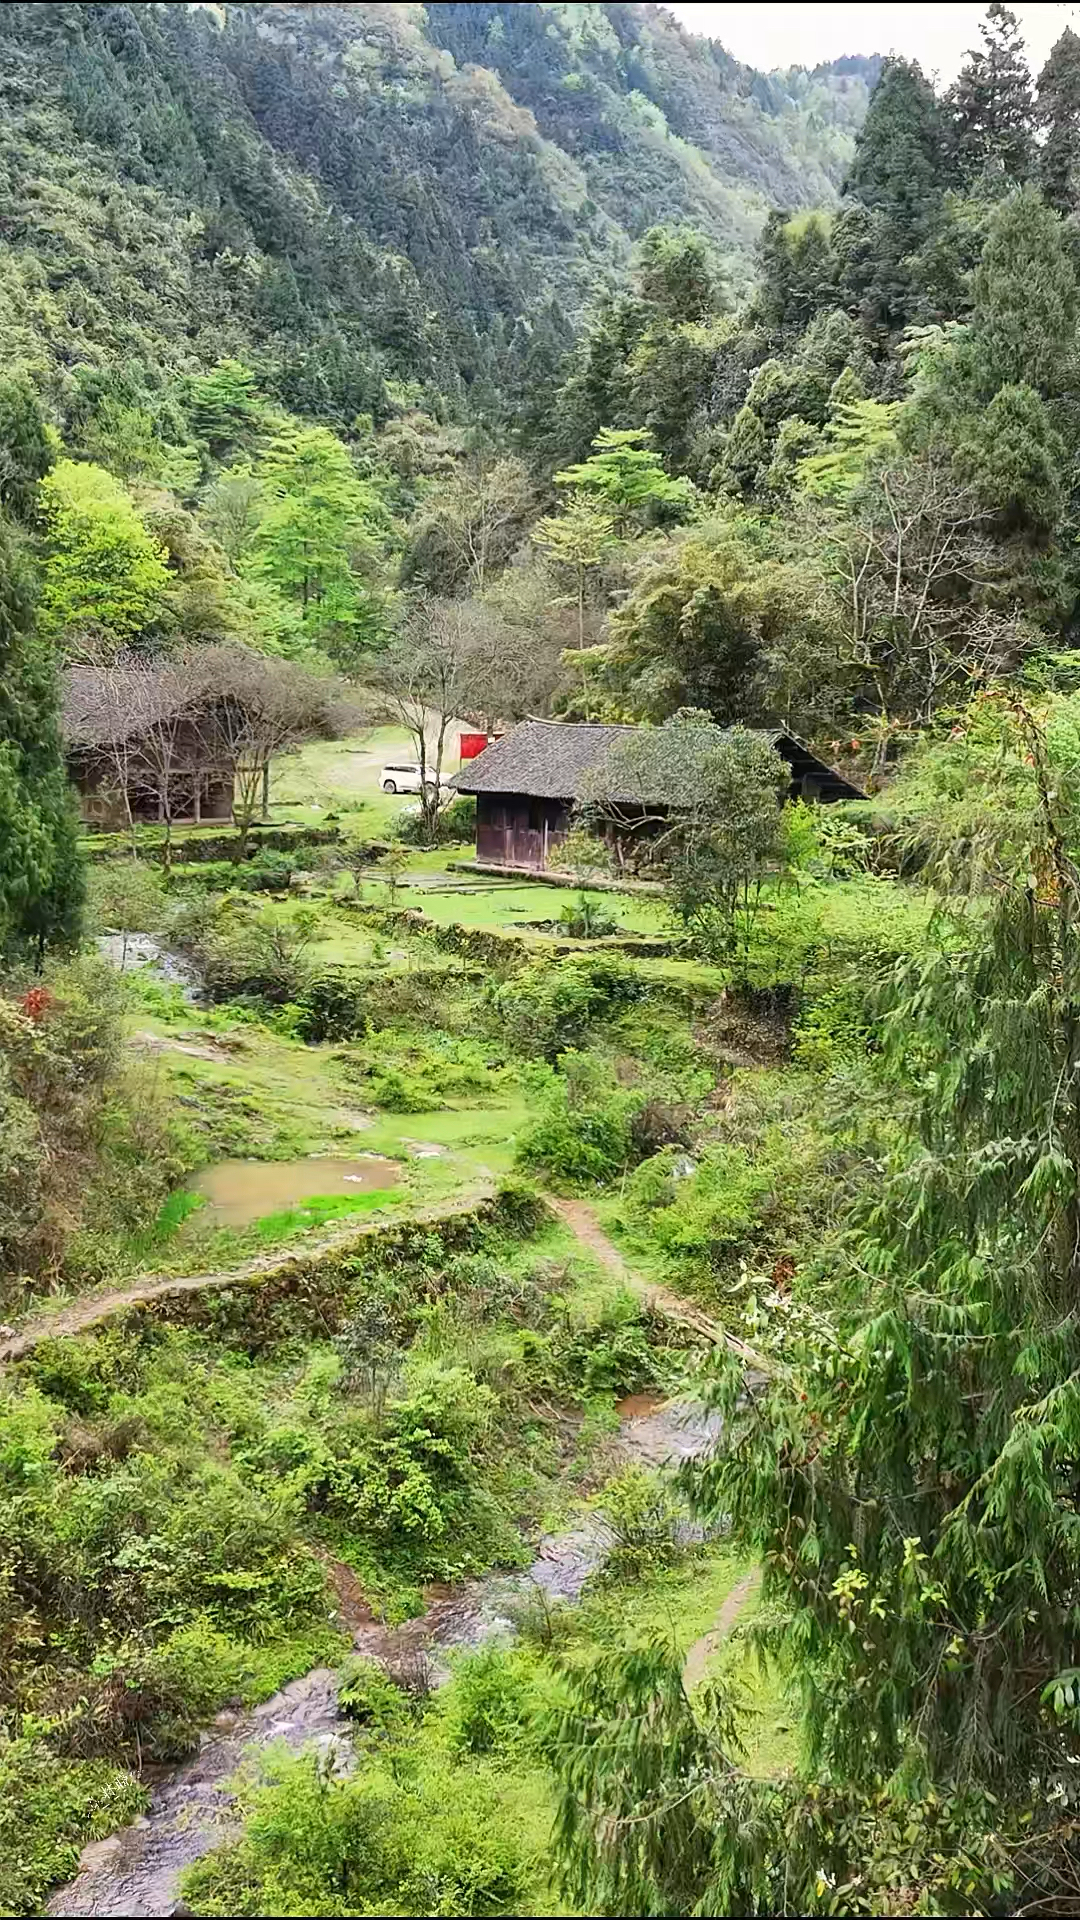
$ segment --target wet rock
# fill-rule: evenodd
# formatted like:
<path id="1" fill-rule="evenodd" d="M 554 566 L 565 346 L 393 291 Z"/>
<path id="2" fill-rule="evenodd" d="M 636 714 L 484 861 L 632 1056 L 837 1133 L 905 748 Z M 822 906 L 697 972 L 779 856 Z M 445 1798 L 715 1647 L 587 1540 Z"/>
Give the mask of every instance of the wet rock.
<path id="1" fill-rule="evenodd" d="M 79 1855 L 78 1869 L 80 1874 L 91 1873 L 113 1861 L 122 1849 L 122 1841 L 118 1834 L 87 1845 Z"/>

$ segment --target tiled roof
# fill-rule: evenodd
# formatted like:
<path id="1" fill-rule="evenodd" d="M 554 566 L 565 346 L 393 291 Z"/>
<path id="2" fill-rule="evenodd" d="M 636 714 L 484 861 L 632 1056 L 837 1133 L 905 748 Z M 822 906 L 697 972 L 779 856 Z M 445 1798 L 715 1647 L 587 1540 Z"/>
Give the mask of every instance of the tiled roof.
<path id="1" fill-rule="evenodd" d="M 585 776 L 601 765 L 614 743 L 635 731 L 626 726 L 527 720 L 490 745 L 455 776 L 452 784 L 461 792 L 520 792 L 536 797 L 572 799 L 578 798 Z"/>

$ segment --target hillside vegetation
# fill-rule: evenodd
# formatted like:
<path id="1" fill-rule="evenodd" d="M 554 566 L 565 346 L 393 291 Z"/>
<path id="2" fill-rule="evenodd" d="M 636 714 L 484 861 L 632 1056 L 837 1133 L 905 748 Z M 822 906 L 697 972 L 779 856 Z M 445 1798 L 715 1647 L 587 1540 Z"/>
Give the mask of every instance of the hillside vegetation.
<path id="1" fill-rule="evenodd" d="M 1080 39 L 1068 29 L 1033 79 L 1014 16 L 997 0 L 947 93 L 900 57 L 761 77 L 644 6 L 10 7 L 0 13 L 0 272 L 0 1311 L 0 1640 L 0 1909 L 37 1912 L 89 1841 L 145 1808 L 147 1823 L 95 1858 L 62 1907 L 306 1914 L 1075 1912 L 1080 1736 L 1080 647 Z M 589 777 L 547 885 L 474 862 L 474 804 L 445 790 L 460 727 L 503 730 L 524 716 L 630 723 Z M 124 753 L 113 756 L 117 831 L 81 831 L 65 776 L 59 676 L 68 669 L 104 755 L 135 711 L 152 761 L 152 826 L 133 818 Z M 169 721 L 191 692 L 241 736 L 232 821 L 188 826 Z M 800 735 L 867 796 L 834 805 L 792 798 L 777 729 Z M 422 761 L 416 797 L 384 790 L 381 770 Z M 161 1839 L 178 1872 L 146 1893 Z M 180 1764 L 159 1793 L 144 1763 Z"/>
<path id="2" fill-rule="evenodd" d="M 767 80 L 681 30 L 660 8 L 633 5 L 229 6 L 51 4 L 8 6 L 0 23 L 3 185 L 8 212 L 0 242 L 0 345 L 6 362 L 26 362 L 68 410 L 92 369 L 126 370 L 132 388 L 239 353 L 266 369 L 282 402 L 346 425 L 359 412 L 387 413 L 386 380 L 493 409 L 524 379 L 537 334 L 550 356 L 565 348 L 597 276 L 618 274 L 635 239 L 657 221 L 691 219 L 715 239 L 741 282 L 768 206 L 831 202 L 850 153 L 874 66 Z"/>

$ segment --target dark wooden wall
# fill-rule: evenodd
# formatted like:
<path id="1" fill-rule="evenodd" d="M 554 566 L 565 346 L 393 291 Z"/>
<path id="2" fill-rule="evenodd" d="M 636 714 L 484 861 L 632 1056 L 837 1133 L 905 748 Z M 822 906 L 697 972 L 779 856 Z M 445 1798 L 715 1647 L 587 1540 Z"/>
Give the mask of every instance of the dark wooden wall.
<path id="1" fill-rule="evenodd" d="M 188 755 L 178 751 L 175 771 L 169 783 L 170 813 L 175 824 L 206 821 L 225 822 L 231 819 L 235 781 L 231 768 L 213 768 L 201 763 L 194 752 Z M 127 810 L 118 782 L 118 768 L 108 754 L 91 751 L 68 754 L 68 776 L 77 792 L 83 821 L 106 830 L 121 829 L 127 822 Z M 159 780 L 150 772 L 140 770 L 137 753 L 133 752 L 128 768 L 128 793 L 131 813 L 136 821 L 157 821 L 163 818 Z"/>
<path id="2" fill-rule="evenodd" d="M 493 863 L 542 870 L 545 865 L 554 863 L 554 851 L 569 831 L 570 811 L 568 803 L 558 800 L 533 798 L 523 795 L 482 793 L 477 795 L 477 858 Z"/>

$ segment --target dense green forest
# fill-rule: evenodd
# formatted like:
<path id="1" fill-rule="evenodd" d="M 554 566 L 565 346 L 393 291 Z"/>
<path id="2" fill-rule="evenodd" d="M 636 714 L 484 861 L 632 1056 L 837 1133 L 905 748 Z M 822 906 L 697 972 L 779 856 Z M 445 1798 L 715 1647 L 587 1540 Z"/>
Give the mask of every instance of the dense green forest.
<path id="1" fill-rule="evenodd" d="M 8 6 L 0 14 L 0 1311 L 0 1814 L 0 1911 L 35 1912 L 93 1842 L 145 1811 L 116 1856 L 90 1857 L 60 1911 L 138 1895 L 199 1913 L 1070 1913 L 1077 1905 L 1080 1114 L 1080 38 L 1069 28 L 1033 77 L 1014 16 L 996 0 L 948 91 L 895 55 L 758 75 L 650 5 Z M 163 753 L 156 826 L 82 829 L 65 773 L 60 675 L 81 668 L 119 709 L 137 687 L 203 689 L 245 720 L 232 824 L 180 828 Z M 551 885 L 475 874 L 469 801 L 442 804 L 457 723 L 499 728 L 528 715 L 636 723 L 585 793 Z M 846 773 L 867 798 L 828 808 L 788 799 L 772 734 L 784 727 Z M 182 1764 L 207 1727 L 215 1781 L 254 1743 L 226 1833 L 182 1773 L 161 1793 L 147 1767 Z M 698 1442 L 667 1472 L 652 1428 L 671 1395 L 689 1402 Z M 674 797 L 661 834 L 618 839 L 619 801 L 657 788 Z M 420 758 L 429 778 L 415 805 L 380 787 L 383 756 Z M 348 1722 L 349 1764 L 303 1739 Z M 230 1216 L 215 1195 L 240 1178 L 263 1197 Z M 138 1879 L 165 1831 L 172 1879 Z"/>
<path id="2" fill-rule="evenodd" d="M 44 4 L 6 8 L 0 44 L 4 113 L 3 349 L 45 380 L 67 424 L 74 422 L 95 369 L 140 395 L 158 393 L 166 379 L 242 350 L 285 405 L 348 427 L 359 412 L 387 417 L 396 383 L 417 386 L 432 403 L 496 414 L 569 344 L 597 278 L 616 283 L 634 240 L 660 221 L 690 219 L 715 240 L 738 282 L 746 283 L 754 242 L 770 206 L 832 203 L 877 64 L 853 60 L 840 72 L 758 76 L 651 6 L 172 6 Z"/>

